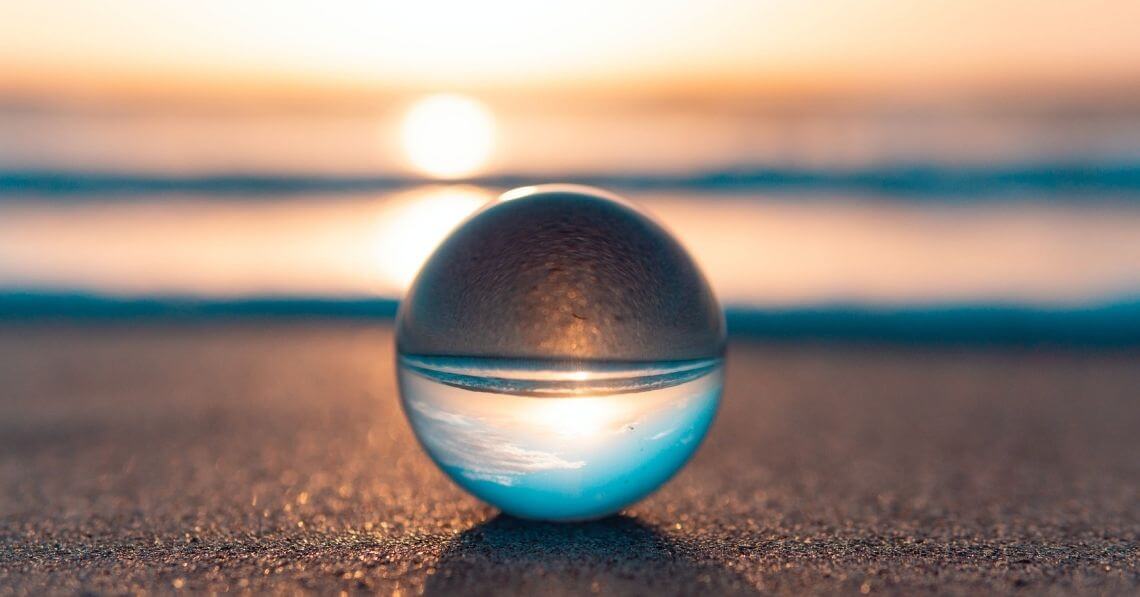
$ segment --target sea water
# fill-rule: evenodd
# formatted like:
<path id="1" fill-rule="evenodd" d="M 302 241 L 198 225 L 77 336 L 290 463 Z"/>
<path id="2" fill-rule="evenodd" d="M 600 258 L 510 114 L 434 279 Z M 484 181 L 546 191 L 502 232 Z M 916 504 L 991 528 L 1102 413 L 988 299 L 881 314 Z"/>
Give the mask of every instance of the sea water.
<path id="1" fill-rule="evenodd" d="M 399 384 L 404 410 L 420 443 L 444 472 L 467 491 L 515 516 L 550 520 L 582 520 L 611 514 L 654 491 L 685 464 L 708 430 L 721 397 L 724 317 L 700 270 L 673 236 L 633 205 L 601 190 L 556 184 L 510 192 L 466 221 L 444 241 L 423 266 L 400 308 L 397 325 Z"/>
<path id="2" fill-rule="evenodd" d="M 698 447 L 715 415 L 723 379 L 720 359 L 638 364 L 631 363 L 578 365 L 486 359 L 425 358 L 407 355 L 400 357 L 400 384 L 404 407 L 420 442 L 436 463 L 466 491 L 519 517 L 553 520 L 589 519 L 612 513 L 652 492 L 680 469 Z"/>

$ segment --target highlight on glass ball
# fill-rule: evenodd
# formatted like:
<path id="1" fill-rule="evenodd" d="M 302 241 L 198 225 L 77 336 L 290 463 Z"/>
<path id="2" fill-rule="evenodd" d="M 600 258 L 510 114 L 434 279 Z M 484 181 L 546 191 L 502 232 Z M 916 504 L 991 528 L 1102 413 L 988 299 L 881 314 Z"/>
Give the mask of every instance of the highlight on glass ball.
<path id="1" fill-rule="evenodd" d="M 627 201 L 598 189 L 568 185 L 543 185 L 510 191 L 469 218 L 440 245 L 424 265 L 400 307 L 397 325 L 398 375 L 403 408 L 422 447 L 448 476 L 475 496 L 517 517 L 560 521 L 583 520 L 607 516 L 651 493 L 678 471 L 696 450 L 714 418 L 721 395 L 725 338 L 724 316 L 702 273 L 683 247 L 665 230 Z"/>

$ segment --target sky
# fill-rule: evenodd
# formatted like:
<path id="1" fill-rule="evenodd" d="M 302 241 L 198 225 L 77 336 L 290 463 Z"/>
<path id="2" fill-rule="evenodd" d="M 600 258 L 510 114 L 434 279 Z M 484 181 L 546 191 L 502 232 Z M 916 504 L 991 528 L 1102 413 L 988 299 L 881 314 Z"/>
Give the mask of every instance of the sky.
<path id="1" fill-rule="evenodd" d="M 756 92 L 875 91 L 898 96 L 1008 88 L 1131 90 L 1140 82 L 1139 3 L 1132 0 L 1066 1 L 1018 0 L 911 1 L 907 0 L 768 0 L 531 2 L 524 0 L 386 2 L 351 0 L 328 2 L 123 0 L 97 3 L 82 0 L 0 1 L 0 90 L 10 97 L 65 98 L 161 96 L 211 97 L 235 94 L 350 96 L 355 93 L 552 89 L 561 92 L 718 94 L 733 90 Z"/>

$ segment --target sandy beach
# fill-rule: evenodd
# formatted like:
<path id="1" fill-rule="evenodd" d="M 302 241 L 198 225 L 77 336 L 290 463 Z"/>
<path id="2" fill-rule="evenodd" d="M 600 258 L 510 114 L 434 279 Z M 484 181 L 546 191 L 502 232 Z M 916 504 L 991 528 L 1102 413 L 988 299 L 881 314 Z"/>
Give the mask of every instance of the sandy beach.
<path id="1" fill-rule="evenodd" d="M 644 594 L 854 592 L 1133 592 L 1140 589 L 1137 543 L 1140 532 L 1139 354 L 1129 350 L 988 349 L 738 342 L 731 344 L 723 409 L 706 443 L 686 469 L 658 493 L 616 517 L 580 525 L 538 524 L 503 517 L 453 487 L 415 445 L 395 395 L 391 331 L 383 322 L 8 323 L 0 332 L 0 594 L 214 590 L 508 594 L 600 591 Z"/>

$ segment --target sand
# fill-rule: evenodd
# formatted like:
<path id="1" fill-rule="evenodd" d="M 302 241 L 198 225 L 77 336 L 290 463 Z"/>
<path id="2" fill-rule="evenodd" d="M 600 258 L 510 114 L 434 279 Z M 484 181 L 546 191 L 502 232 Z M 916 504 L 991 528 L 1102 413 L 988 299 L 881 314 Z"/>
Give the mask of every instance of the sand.
<path id="1" fill-rule="evenodd" d="M 1138 592 L 1140 584 L 1140 353 L 1026 348 L 984 349 L 732 343 L 724 406 L 707 442 L 690 465 L 660 492 L 617 517 L 578 525 L 537 524 L 503 517 L 452 486 L 415 445 L 395 399 L 390 331 L 384 324 L 345 323 L 9 324 L 0 329 L 0 593 L 82 592 L 279 591 L 509 594 L 595 592 L 652 594 L 811 593 Z"/>

